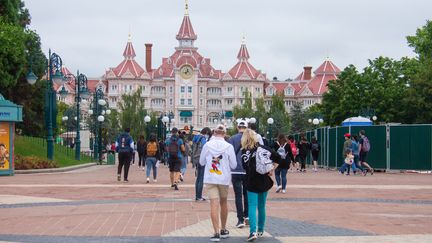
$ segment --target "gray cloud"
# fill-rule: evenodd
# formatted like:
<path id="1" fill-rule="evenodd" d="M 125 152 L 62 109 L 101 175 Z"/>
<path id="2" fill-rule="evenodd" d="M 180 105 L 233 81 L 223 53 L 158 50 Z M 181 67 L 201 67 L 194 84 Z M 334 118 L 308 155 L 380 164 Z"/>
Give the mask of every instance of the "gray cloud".
<path id="1" fill-rule="evenodd" d="M 251 56 L 250 62 L 257 68 L 267 73 L 269 78 L 276 76 L 280 79 L 293 78 L 302 71 L 303 64 L 312 65 L 315 69 L 327 56 L 342 69 L 351 63 L 361 68 L 367 64 L 367 60 L 383 55 L 395 58 L 414 55 L 406 43 L 405 36 L 414 34 L 416 29 L 425 24 L 426 19 L 431 19 L 432 1 L 423 0 L 373 0 L 351 1 L 342 0 L 314 1 L 271 0 L 267 1 L 249 0 L 220 0 L 216 1 L 204 0 L 189 0 L 190 17 L 198 39 L 195 43 L 202 55 L 211 58 L 214 68 L 227 71 L 235 64 L 243 33 Z M 123 59 L 122 55 L 130 29 L 138 61 L 144 68 L 144 43 L 153 42 L 153 67 L 160 65 L 162 57 L 171 55 L 178 43 L 175 38 L 184 14 L 184 0 L 125 0 L 121 1 L 107 0 L 77 0 L 73 1 L 61 0 L 30 0 L 25 3 L 32 17 L 32 28 L 40 34 L 44 50 L 49 48 L 58 53 L 71 71 L 79 70 L 91 77 L 101 76 L 106 68 L 118 65 Z"/>

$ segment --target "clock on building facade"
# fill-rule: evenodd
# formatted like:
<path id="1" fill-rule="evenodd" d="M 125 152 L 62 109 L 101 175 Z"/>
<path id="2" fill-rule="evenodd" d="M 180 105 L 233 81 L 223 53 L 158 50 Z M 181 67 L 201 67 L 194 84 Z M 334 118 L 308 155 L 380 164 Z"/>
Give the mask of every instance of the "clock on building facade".
<path id="1" fill-rule="evenodd" d="M 183 79 L 189 79 L 191 78 L 193 74 L 193 70 L 191 66 L 187 65 L 184 65 L 180 70 L 180 74 Z"/>

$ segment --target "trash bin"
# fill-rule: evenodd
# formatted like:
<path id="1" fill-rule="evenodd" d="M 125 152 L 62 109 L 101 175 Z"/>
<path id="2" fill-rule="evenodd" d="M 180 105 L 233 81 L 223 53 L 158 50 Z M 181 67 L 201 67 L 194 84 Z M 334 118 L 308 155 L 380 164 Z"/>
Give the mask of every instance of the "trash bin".
<path id="1" fill-rule="evenodd" d="M 107 165 L 114 165 L 115 163 L 115 154 L 113 153 L 108 153 L 107 158 Z"/>

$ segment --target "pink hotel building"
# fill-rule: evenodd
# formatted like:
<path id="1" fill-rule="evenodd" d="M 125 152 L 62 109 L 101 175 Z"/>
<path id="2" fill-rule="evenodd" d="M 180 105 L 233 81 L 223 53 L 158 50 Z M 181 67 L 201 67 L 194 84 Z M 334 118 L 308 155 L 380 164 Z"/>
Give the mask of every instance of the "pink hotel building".
<path id="1" fill-rule="evenodd" d="M 265 73 L 255 68 L 249 61 L 250 56 L 244 40 L 237 55 L 237 63 L 227 72 L 215 69 L 211 64 L 211 60 L 198 53 L 198 48 L 194 46 L 194 42 L 197 38 L 190 20 L 186 4 L 186 11 L 176 39 L 180 42 L 172 55 L 162 59 L 162 64 L 156 68 L 152 68 L 152 44 L 145 44 L 146 50 L 146 63 L 144 68 L 135 61 L 136 54 L 130 36 L 123 53 L 124 60 L 114 68 L 109 68 L 101 78 L 95 79 L 89 79 L 88 85 L 90 90 L 94 91 L 98 87 L 102 88 L 107 97 L 110 108 L 116 109 L 122 94 L 134 92 L 141 86 L 142 91 L 141 95 L 147 110 L 158 114 L 170 112 L 174 114 L 173 125 L 179 127 L 192 125 L 197 129 L 207 126 L 213 127 L 216 122 L 221 122 L 222 116 L 226 123 L 230 125 L 233 118 L 232 110 L 235 105 L 244 103 L 244 91 L 249 91 L 253 98 L 264 97 L 267 106 L 269 106 L 273 95 L 277 93 L 283 93 L 285 102 L 285 108 L 289 112 L 294 102 L 302 102 L 305 107 L 321 102 L 322 94 L 327 91 L 327 81 L 336 79 L 340 70 L 327 58 L 312 74 L 312 67 L 306 65 L 303 71 L 292 81 L 269 80 Z M 70 92 L 64 101 L 68 103 L 73 103 L 74 92 L 69 83 L 64 86 Z M 65 74 L 69 72 L 65 67 L 64 69 Z M 63 87 L 57 87 L 58 91 Z"/>

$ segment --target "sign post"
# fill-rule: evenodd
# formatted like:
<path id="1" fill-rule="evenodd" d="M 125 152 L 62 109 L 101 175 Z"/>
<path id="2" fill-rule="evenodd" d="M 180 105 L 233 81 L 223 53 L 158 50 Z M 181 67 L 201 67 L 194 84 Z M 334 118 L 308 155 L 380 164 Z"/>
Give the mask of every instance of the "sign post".
<path id="1" fill-rule="evenodd" d="M 14 140 L 15 122 L 22 122 L 22 106 L 13 103 L 7 100 L 0 94 L 0 175 L 14 175 Z"/>

